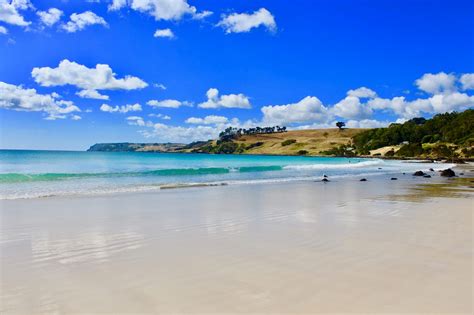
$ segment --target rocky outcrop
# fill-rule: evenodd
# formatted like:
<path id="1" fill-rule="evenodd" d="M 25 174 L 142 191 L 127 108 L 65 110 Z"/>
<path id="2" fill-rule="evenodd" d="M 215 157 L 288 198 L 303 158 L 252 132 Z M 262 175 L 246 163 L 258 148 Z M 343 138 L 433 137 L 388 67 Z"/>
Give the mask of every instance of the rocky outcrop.
<path id="1" fill-rule="evenodd" d="M 456 176 L 455 172 L 451 169 L 449 169 L 451 168 L 440 171 L 440 176 L 447 177 L 452 177 Z"/>

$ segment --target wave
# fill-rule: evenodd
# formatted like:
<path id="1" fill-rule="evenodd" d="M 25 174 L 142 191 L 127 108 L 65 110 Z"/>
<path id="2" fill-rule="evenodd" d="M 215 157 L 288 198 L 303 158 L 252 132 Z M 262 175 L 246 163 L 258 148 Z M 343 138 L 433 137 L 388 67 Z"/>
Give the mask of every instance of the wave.
<path id="1" fill-rule="evenodd" d="M 283 169 L 300 170 L 315 170 L 338 169 L 344 169 L 361 168 L 373 166 L 379 166 L 385 163 L 381 160 L 375 160 L 371 161 L 367 161 L 354 163 L 334 164 L 306 164 L 294 165 L 290 165 L 283 167 Z"/>
<path id="2" fill-rule="evenodd" d="M 8 173 L 0 174 L 0 183 L 19 183 L 26 182 L 49 181 L 92 178 L 132 177 L 151 176 L 182 176 L 205 175 L 209 175 L 226 174 L 232 172 L 240 172 L 244 173 L 253 172 L 281 171 L 284 167 L 280 166 L 245 166 L 247 167 L 223 168 L 216 167 L 206 168 L 190 168 L 168 169 L 150 170 L 135 172 L 113 172 L 91 173 L 36 173 L 32 174 L 12 173 Z"/>

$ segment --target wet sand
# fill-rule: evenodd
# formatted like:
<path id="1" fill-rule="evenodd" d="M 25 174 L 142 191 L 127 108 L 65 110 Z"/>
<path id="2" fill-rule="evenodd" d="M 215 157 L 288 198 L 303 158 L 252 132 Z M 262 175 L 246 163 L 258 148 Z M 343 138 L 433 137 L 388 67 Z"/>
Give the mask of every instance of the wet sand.
<path id="1" fill-rule="evenodd" d="M 1 201 L 1 298 L 0 313 L 270 313 L 448 313 L 471 314 L 473 310 L 473 190 L 468 181 L 455 188 L 450 180 L 415 178 L 405 174 L 396 181 L 382 178 L 361 182 L 356 179 L 335 181 L 325 184 L 319 182 L 243 185 L 164 190 L 159 192 L 71 198 L 58 197 L 27 200 Z M 439 190 L 417 184 L 433 182 L 450 187 Z"/>

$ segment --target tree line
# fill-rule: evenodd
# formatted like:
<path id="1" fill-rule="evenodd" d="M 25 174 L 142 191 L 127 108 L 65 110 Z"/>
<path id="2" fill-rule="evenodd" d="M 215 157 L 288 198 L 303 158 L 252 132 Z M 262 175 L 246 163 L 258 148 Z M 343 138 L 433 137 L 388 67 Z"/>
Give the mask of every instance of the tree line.
<path id="1" fill-rule="evenodd" d="M 245 129 L 243 128 L 228 127 L 223 131 L 219 133 L 219 141 L 228 141 L 239 137 L 243 135 L 265 134 L 280 133 L 286 132 L 288 130 L 284 125 L 283 127 L 277 126 L 271 127 L 258 127 Z"/>

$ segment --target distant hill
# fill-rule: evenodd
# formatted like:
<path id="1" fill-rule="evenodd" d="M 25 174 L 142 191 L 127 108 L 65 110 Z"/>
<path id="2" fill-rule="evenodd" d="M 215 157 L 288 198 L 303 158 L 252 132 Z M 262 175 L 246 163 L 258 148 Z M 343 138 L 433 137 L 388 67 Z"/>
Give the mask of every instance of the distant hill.
<path id="1" fill-rule="evenodd" d="M 185 144 L 171 143 L 98 143 L 91 146 L 87 151 L 92 152 L 177 152 L 181 150 L 187 146 Z"/>
<path id="2" fill-rule="evenodd" d="M 170 143 L 100 143 L 92 145 L 87 151 L 92 152 L 171 152 L 204 153 L 218 153 L 260 154 L 287 155 L 321 155 L 321 152 L 338 146 L 344 144 L 350 143 L 352 138 L 359 133 L 368 129 L 345 129 L 341 130 L 336 129 L 296 130 L 279 133 L 263 134 L 243 135 L 238 138 L 231 141 L 227 141 L 224 145 L 218 144 L 219 140 L 199 141 L 188 144 Z M 229 150 L 224 149 L 227 146 Z"/>
<path id="3" fill-rule="evenodd" d="M 336 128 L 330 129 L 294 130 L 278 133 L 243 135 L 229 141 L 218 141 L 220 140 L 211 141 L 204 145 L 187 150 L 188 152 L 207 153 L 217 153 L 258 154 L 281 155 L 323 155 L 323 152 L 337 147 L 341 145 L 351 143 L 351 139 L 356 135 L 368 129 L 346 129 L 340 130 Z"/>

